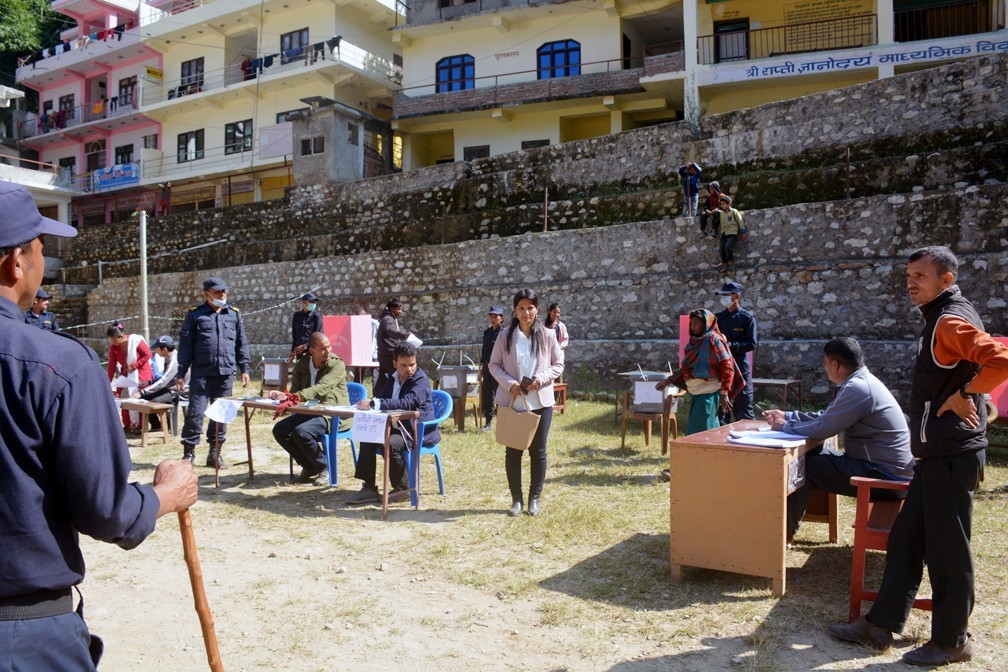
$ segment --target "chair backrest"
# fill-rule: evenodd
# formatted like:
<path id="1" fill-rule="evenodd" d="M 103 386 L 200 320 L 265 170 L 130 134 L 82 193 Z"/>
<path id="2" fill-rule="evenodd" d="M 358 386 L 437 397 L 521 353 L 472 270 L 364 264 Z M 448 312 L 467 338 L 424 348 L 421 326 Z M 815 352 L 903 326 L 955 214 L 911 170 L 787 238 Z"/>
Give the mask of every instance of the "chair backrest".
<path id="1" fill-rule="evenodd" d="M 366 398 L 367 392 L 365 386 L 362 384 L 354 382 L 349 382 L 347 383 L 350 405 L 354 405 L 365 398 Z"/>
<path id="2" fill-rule="evenodd" d="M 453 399 L 448 393 L 442 390 L 435 390 L 432 392 L 433 398 L 433 406 L 435 418 L 433 423 L 439 425 L 451 416 L 453 409 Z"/>

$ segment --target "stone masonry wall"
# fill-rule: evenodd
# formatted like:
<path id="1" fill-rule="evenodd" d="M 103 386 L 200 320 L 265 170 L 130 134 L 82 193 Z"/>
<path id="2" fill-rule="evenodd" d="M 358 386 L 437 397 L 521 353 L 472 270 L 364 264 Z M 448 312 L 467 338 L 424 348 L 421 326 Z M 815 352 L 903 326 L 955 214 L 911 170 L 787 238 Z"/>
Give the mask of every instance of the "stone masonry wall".
<path id="1" fill-rule="evenodd" d="M 221 274 L 231 284 L 230 300 L 247 314 L 246 323 L 256 355 L 281 356 L 289 347 L 290 314 L 296 307 L 294 298 L 307 289 L 314 289 L 326 314 L 347 314 L 362 306 L 376 315 L 389 298 L 400 297 L 407 308 L 402 323 L 435 347 L 424 350 L 435 361 L 445 350 L 436 346 L 473 340 L 466 331 L 483 325 L 488 304 L 511 304 L 510 298 L 519 287 L 533 287 L 545 303 L 560 302 L 573 340 L 566 357 L 573 386 L 607 387 L 613 372 L 641 365 L 658 369 L 676 361 L 679 315 L 699 306 L 713 308 L 722 276 L 710 267 L 716 253 L 713 240 L 698 240 L 685 220 L 661 220 L 598 228 L 536 233 L 486 240 L 222 269 L 158 275 L 151 278 L 152 338 L 161 333 L 176 334 L 186 309 L 200 301 L 199 285 L 204 275 Z M 905 389 L 919 324 L 906 297 L 903 274 L 905 259 L 914 248 L 929 244 L 947 244 L 962 256 L 960 284 L 993 333 L 1008 333 L 1008 209 L 975 207 L 977 203 L 1008 203 L 1008 184 L 946 191 L 866 198 L 747 213 L 752 236 L 741 247 L 737 280 L 747 287 L 743 303 L 758 316 L 761 342 L 756 361 L 756 375 L 801 377 L 807 390 L 826 391 L 821 369 L 821 342 L 836 335 L 855 335 L 865 342 L 870 366 L 893 388 Z M 131 277 L 108 280 L 87 297 L 91 321 L 105 321 L 138 313 L 137 281 Z M 90 335 L 100 347 L 103 329 L 95 326 Z"/>
<path id="2" fill-rule="evenodd" d="M 230 265 L 393 248 L 403 245 L 435 244 L 500 235 L 516 235 L 534 227 L 546 187 L 562 209 L 565 201 L 583 201 L 561 226 L 596 226 L 672 215 L 679 180 L 673 171 L 687 155 L 709 168 L 751 165 L 756 177 L 792 157 L 830 155 L 837 165 L 844 145 L 889 149 L 894 153 L 920 134 L 944 134 L 946 143 L 977 129 L 990 129 L 995 144 L 1003 144 L 1008 115 L 1008 54 L 963 61 L 934 69 L 704 119 L 700 137 L 686 122 L 671 123 L 593 139 L 343 184 L 314 185 L 292 188 L 286 200 L 159 217 L 149 223 L 150 254 L 170 254 L 208 241 L 225 240 L 223 247 L 159 262 L 162 270 L 177 270 L 211 263 Z M 68 264 L 137 257 L 136 241 L 117 225 L 86 227 L 67 253 Z M 813 172 L 796 181 L 839 186 L 838 180 L 825 168 L 821 179 Z M 765 175 L 763 180 L 748 178 L 755 195 L 778 177 Z M 963 139 L 964 148 L 986 142 L 980 134 Z M 983 155 L 995 167 L 1006 163 L 995 153 Z M 869 173 L 855 177 L 857 187 L 875 178 Z M 879 174 L 899 172 L 898 166 L 877 166 Z M 639 188 L 654 189 L 654 196 L 626 193 Z M 940 165 L 954 169 L 954 162 L 969 161 L 960 155 Z M 813 190 L 808 201 L 831 197 Z M 948 172 L 934 177 L 950 183 Z M 68 281 L 85 282 L 94 278 L 74 278 Z M 991 172 L 986 165 L 976 176 Z"/>

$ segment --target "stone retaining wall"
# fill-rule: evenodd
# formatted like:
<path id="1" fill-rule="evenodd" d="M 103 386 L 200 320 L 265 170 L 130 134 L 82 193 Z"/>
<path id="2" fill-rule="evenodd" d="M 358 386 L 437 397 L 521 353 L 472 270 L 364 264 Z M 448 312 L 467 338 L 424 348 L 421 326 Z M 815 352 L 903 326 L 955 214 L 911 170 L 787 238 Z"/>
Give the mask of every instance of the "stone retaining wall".
<path id="1" fill-rule="evenodd" d="M 662 368 L 676 359 L 679 315 L 699 306 L 716 307 L 713 293 L 724 279 L 709 263 L 717 257 L 714 240 L 698 240 L 686 220 L 663 220 L 606 227 L 539 233 L 443 245 L 153 276 L 150 281 L 151 315 L 172 319 L 153 323 L 152 331 L 176 333 L 186 308 L 199 302 L 201 278 L 212 273 L 224 276 L 231 285 L 231 300 L 247 314 L 247 325 L 256 353 L 276 356 L 288 349 L 290 314 L 298 305 L 293 299 L 309 288 L 319 293 L 326 314 L 347 314 L 362 306 L 376 315 L 390 297 L 402 299 L 407 311 L 401 323 L 435 346 L 473 341 L 471 327 L 484 325 L 487 305 L 507 304 L 518 287 L 534 287 L 544 303 L 561 302 L 573 342 L 567 353 L 573 386 L 607 386 L 612 372 L 637 365 Z M 758 316 L 763 344 L 756 359 L 758 376 L 803 378 L 807 389 L 821 384 L 821 341 L 847 333 L 873 343 L 884 342 L 869 355 L 886 382 L 898 388 L 913 353 L 918 324 L 905 294 L 903 266 L 910 251 L 926 244 L 947 244 L 963 257 L 960 283 L 993 333 L 1008 333 L 1008 254 L 1008 211 L 975 207 L 977 203 L 1008 203 L 1008 184 L 963 190 L 867 198 L 748 213 L 751 236 L 741 247 L 737 280 L 747 287 L 744 304 Z M 92 322 L 138 313 L 136 279 L 109 279 L 87 297 Z M 90 335 L 100 339 L 104 330 L 95 327 Z"/>

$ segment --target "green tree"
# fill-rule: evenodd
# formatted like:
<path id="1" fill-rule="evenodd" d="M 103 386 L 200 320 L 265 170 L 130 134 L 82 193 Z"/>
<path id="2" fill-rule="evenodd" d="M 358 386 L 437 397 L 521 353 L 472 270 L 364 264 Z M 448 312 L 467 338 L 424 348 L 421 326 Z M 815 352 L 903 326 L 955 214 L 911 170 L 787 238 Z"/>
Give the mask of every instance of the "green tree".
<path id="1" fill-rule="evenodd" d="M 26 56 L 44 46 L 55 42 L 60 29 L 70 21 L 66 18 L 53 12 L 50 8 L 50 0 L 0 0 L 0 84 L 15 86 L 15 74 L 17 66 L 17 59 Z"/>

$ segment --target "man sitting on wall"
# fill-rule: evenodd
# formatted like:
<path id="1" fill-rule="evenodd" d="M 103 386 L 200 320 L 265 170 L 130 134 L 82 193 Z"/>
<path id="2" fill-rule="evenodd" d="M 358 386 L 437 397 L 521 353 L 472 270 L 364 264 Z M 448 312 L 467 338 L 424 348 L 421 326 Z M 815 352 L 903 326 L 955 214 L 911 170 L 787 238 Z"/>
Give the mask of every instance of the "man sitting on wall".
<path id="1" fill-rule="evenodd" d="M 299 395 L 302 401 L 316 400 L 325 405 L 349 406 L 349 397 L 345 364 L 339 357 L 331 353 L 331 342 L 323 332 L 313 332 L 308 340 L 308 356 L 300 358 L 294 366 L 292 374 L 291 392 Z M 329 421 L 326 417 L 293 413 L 274 424 L 273 434 L 277 442 L 302 468 L 300 474 L 292 479 L 293 483 L 302 484 L 315 483 L 327 470 L 327 460 L 319 444 L 330 430 Z M 279 390 L 273 390 L 268 393 L 269 398 L 281 400 L 286 399 L 286 392 Z M 347 418 L 340 421 L 339 430 L 347 430 L 353 420 Z"/>
<path id="2" fill-rule="evenodd" d="M 849 483 L 852 476 L 909 481 L 913 475 L 913 458 L 910 451 L 910 436 L 905 416 L 891 392 L 865 367 L 862 349 L 854 338 L 843 337 L 830 340 L 824 345 L 823 366 L 830 381 L 839 386 L 837 393 L 825 410 L 816 412 L 769 410 L 763 414 L 774 430 L 782 430 L 817 440 L 824 440 L 839 433 L 844 432 L 844 452 L 824 450 L 821 445 L 805 455 L 805 484 L 787 497 L 787 536 L 789 543 L 799 526 L 813 492 L 819 490 L 854 497 L 858 491 Z M 904 496 L 903 492 L 879 490 L 873 494 L 879 498 Z"/>
<path id="3" fill-rule="evenodd" d="M 394 371 L 380 375 L 374 389 L 374 398 L 359 401 L 358 408 L 384 411 L 405 410 L 419 411 L 418 423 L 435 420 L 430 380 L 423 370 L 417 367 L 417 348 L 406 341 L 395 344 L 393 355 Z M 350 505 L 361 505 L 379 503 L 381 499 L 375 480 L 377 464 L 376 453 L 383 450 L 382 444 L 361 442 L 355 476 L 363 481 L 362 490 L 347 496 L 346 503 Z M 402 455 L 403 451 L 410 449 L 413 439 L 411 431 L 400 425 L 391 431 L 389 442 L 390 446 L 389 467 L 390 479 L 393 490 L 389 496 L 390 501 L 399 501 L 409 497 L 408 480 Z M 440 441 L 439 429 L 435 428 L 424 436 L 424 445 L 434 445 Z"/>

